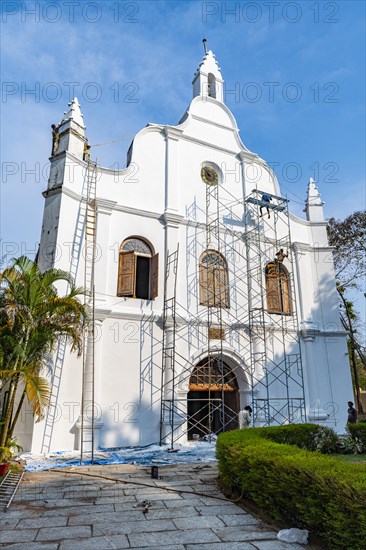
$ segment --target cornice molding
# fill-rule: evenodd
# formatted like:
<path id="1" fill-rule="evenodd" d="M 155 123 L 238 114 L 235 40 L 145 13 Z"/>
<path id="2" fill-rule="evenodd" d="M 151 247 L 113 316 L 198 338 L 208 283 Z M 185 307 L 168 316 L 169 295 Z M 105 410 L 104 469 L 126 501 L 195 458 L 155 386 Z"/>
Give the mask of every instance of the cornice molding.
<path id="1" fill-rule="evenodd" d="M 221 129 L 228 130 L 233 133 L 237 133 L 238 129 L 231 126 L 224 125 L 219 123 L 199 116 L 194 114 L 191 114 L 191 118 L 200 122 L 214 126 Z"/>
<path id="2" fill-rule="evenodd" d="M 102 214 L 111 215 L 113 210 L 116 208 L 117 202 L 118 201 L 112 201 L 107 199 L 101 198 L 96 198 L 96 202 L 97 212 Z"/>
<path id="3" fill-rule="evenodd" d="M 106 319 L 109 318 L 112 311 L 111 309 L 104 309 L 96 307 L 95 310 L 95 320 L 101 322 L 102 322 Z"/>
<path id="4" fill-rule="evenodd" d="M 311 249 L 311 245 L 307 243 L 297 241 L 293 241 L 295 242 L 292 242 L 292 246 L 296 253 L 297 252 L 305 252 L 310 250 Z"/>
<path id="5" fill-rule="evenodd" d="M 181 136 L 182 136 L 183 132 L 183 130 L 178 128 L 174 126 L 170 126 L 166 125 L 165 127 L 164 125 L 164 133 L 166 137 L 175 141 L 178 141 Z"/>
<path id="6" fill-rule="evenodd" d="M 42 192 L 43 197 L 46 198 L 59 194 L 62 194 L 63 190 L 63 185 L 61 184 L 49 189 L 48 189 Z"/>
<path id="7" fill-rule="evenodd" d="M 162 218 L 167 226 L 170 227 L 177 227 L 182 224 L 183 219 L 184 221 L 184 216 L 180 214 L 176 211 L 168 210 L 166 210 L 162 216 Z"/>

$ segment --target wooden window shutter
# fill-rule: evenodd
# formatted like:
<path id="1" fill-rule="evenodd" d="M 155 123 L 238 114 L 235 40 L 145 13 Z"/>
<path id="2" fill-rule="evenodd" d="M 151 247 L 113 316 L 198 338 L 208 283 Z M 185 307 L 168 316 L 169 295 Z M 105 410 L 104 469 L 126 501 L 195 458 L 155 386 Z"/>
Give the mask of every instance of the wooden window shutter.
<path id="1" fill-rule="evenodd" d="M 118 279 L 118 283 L 117 296 L 135 296 L 136 272 L 136 256 L 133 250 L 126 252 L 120 252 L 119 257 Z"/>
<path id="2" fill-rule="evenodd" d="M 266 289 L 267 307 L 268 311 L 281 313 L 282 311 L 280 291 L 279 277 L 278 275 L 277 266 L 268 266 L 266 272 Z"/>
<path id="3" fill-rule="evenodd" d="M 218 299 L 217 293 L 219 289 L 216 288 L 217 284 L 216 280 L 216 272 L 215 267 L 210 265 L 207 269 L 206 275 L 207 277 L 207 281 L 206 292 L 207 296 L 206 305 L 211 306 L 215 306 Z"/>
<path id="4" fill-rule="evenodd" d="M 282 305 L 282 309 L 283 313 L 287 314 L 291 314 L 291 303 L 289 285 L 289 279 L 288 275 L 285 271 L 281 271 L 281 289 Z"/>
<path id="5" fill-rule="evenodd" d="M 208 291 L 207 287 L 208 283 L 208 269 L 206 266 L 200 265 L 199 270 L 199 299 L 200 305 L 204 305 L 205 306 L 209 305 L 208 302 Z"/>
<path id="6" fill-rule="evenodd" d="M 155 299 L 158 295 L 158 286 L 159 264 L 159 255 L 157 252 L 151 259 L 151 286 L 150 299 Z"/>
<path id="7" fill-rule="evenodd" d="M 215 304 L 217 307 L 228 308 L 229 306 L 228 278 L 227 269 L 226 267 L 216 267 L 215 274 Z"/>

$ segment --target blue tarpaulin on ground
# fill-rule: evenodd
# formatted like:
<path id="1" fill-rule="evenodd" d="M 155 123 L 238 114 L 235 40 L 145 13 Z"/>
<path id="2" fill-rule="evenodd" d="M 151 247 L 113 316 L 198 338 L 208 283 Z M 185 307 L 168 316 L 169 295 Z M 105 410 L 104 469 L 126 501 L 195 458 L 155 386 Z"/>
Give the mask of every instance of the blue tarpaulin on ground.
<path id="1" fill-rule="evenodd" d="M 102 449 L 94 452 L 94 464 L 132 464 L 144 466 L 148 466 L 155 465 L 160 466 L 183 463 L 208 462 L 216 462 L 215 454 L 216 442 L 198 441 L 189 443 L 182 445 L 176 445 L 173 452 L 169 452 L 170 448 L 168 445 L 153 445 L 146 447 L 139 447 L 112 449 Z M 52 468 L 61 468 L 80 465 L 80 453 L 77 451 L 61 451 L 40 455 L 35 455 L 31 453 L 25 453 L 20 457 L 26 461 L 26 471 L 37 471 L 46 470 Z M 90 465 L 91 461 L 91 453 L 84 453 L 82 465 Z"/>

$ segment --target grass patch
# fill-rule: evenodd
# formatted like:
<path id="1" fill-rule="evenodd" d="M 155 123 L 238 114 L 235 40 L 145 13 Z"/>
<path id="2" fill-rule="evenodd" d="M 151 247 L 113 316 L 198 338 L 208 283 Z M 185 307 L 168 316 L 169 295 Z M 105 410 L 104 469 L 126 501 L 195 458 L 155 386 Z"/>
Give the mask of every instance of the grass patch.
<path id="1" fill-rule="evenodd" d="M 331 456 L 341 461 L 351 463 L 360 464 L 366 464 L 366 454 L 347 454 L 343 455 L 339 454 L 332 454 Z"/>

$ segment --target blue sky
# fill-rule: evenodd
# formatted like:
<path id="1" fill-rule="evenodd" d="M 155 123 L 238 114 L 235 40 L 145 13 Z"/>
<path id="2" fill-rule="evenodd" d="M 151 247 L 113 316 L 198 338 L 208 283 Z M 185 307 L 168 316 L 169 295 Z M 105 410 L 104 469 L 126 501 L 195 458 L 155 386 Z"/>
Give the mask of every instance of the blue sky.
<path id="1" fill-rule="evenodd" d="M 1 220 L 2 254 L 14 246 L 14 254 L 34 251 L 40 235 L 44 200 L 41 193 L 46 187 L 48 159 L 51 147 L 50 125 L 60 121 L 72 94 L 80 100 L 90 144 L 95 144 L 133 135 L 149 122 L 176 124 L 192 98 L 192 77 L 203 55 L 202 37 L 207 37 L 208 48 L 213 50 L 221 68 L 226 88 L 226 102 L 236 118 L 244 144 L 274 166 L 283 193 L 289 193 L 291 211 L 301 216 L 309 176 L 315 177 L 324 201 L 326 216 L 343 218 L 354 211 L 365 207 L 365 148 L 364 103 L 365 89 L 364 28 L 365 4 L 361 1 L 322 2 L 306 1 L 292 2 L 110 1 L 3 2 L 1 50 L 2 74 L 1 133 L 2 149 Z M 98 163 L 107 166 L 124 166 L 128 140 L 97 148 Z"/>

